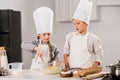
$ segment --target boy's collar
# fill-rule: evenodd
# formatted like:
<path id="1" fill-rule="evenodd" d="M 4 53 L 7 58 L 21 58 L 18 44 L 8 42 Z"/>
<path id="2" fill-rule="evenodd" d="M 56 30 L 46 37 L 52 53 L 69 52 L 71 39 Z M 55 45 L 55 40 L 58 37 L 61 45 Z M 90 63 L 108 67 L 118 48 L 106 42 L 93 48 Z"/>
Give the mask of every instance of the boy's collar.
<path id="1" fill-rule="evenodd" d="M 86 34 L 82 34 L 78 32 L 76 32 L 76 35 L 87 36 L 88 36 L 89 33 L 88 30 Z"/>

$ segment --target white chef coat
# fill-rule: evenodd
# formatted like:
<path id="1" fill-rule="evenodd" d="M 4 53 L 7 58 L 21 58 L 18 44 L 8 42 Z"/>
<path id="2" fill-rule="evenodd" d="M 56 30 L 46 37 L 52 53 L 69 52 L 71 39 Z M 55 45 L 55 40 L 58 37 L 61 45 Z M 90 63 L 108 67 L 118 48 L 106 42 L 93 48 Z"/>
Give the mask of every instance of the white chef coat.
<path id="1" fill-rule="evenodd" d="M 32 59 L 31 69 L 34 70 L 32 69 L 39 70 L 45 65 L 47 65 L 47 64 L 50 59 L 50 55 L 48 54 L 50 54 L 49 50 L 49 46 L 46 44 L 41 44 L 41 41 L 38 46 L 42 52 L 42 54 L 43 52 L 42 57 L 37 56 L 37 54 L 36 54 L 34 59 Z"/>
<path id="2" fill-rule="evenodd" d="M 95 59 L 94 60 L 94 55 L 90 54 L 87 47 L 88 34 L 90 33 L 85 34 L 87 35 L 78 35 L 74 36 L 71 40 L 70 55 L 69 54 L 70 58 L 69 56 L 70 67 L 73 68 L 79 67 L 84 68 L 82 67 L 86 68 L 92 65 L 90 64 L 93 64 Z"/>
<path id="3" fill-rule="evenodd" d="M 66 41 L 64 45 L 63 54 L 67 54 L 71 56 L 70 58 L 69 56 L 70 64 L 70 67 L 82 67 L 80 68 L 85 67 L 83 68 L 87 67 L 90 67 L 93 63 L 95 61 L 100 61 L 98 62 L 102 63 L 103 51 L 101 43 L 101 40 L 95 35 L 91 33 L 88 33 L 85 35 L 84 36 L 77 32 L 71 32 L 73 33 L 69 33 L 66 38 Z M 84 52 L 86 54 L 81 54 Z M 73 63 L 75 64 L 71 65 Z M 83 46 L 84 43 L 84 48 Z M 81 45 L 78 45 L 79 44 Z M 74 54 L 71 54 L 72 53 Z M 79 61 L 81 62 L 78 62 Z"/>

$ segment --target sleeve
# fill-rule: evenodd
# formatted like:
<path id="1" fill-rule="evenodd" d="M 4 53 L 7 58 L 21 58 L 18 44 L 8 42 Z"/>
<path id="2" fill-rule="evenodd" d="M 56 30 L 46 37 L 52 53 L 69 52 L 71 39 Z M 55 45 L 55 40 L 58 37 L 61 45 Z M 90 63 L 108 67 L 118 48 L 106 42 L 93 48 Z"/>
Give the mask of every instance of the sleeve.
<path id="1" fill-rule="evenodd" d="M 96 58 L 97 56 L 96 61 L 97 61 L 101 63 L 102 63 L 103 54 L 103 50 L 101 41 L 98 37 L 94 42 L 94 50 L 96 54 Z"/>
<path id="2" fill-rule="evenodd" d="M 34 47 L 38 45 L 37 41 L 33 40 L 35 41 L 27 42 L 22 42 L 21 47 L 24 49 L 32 51 L 35 51 L 33 50 L 34 48 Z"/>
<path id="3" fill-rule="evenodd" d="M 58 57 L 59 59 L 59 49 L 54 45 L 52 45 L 53 51 L 54 57 L 53 55 L 53 60 L 57 59 Z"/>
<path id="4" fill-rule="evenodd" d="M 71 34 L 69 34 L 66 36 L 66 40 L 63 48 L 63 54 L 70 54 L 70 44 L 71 38 Z"/>

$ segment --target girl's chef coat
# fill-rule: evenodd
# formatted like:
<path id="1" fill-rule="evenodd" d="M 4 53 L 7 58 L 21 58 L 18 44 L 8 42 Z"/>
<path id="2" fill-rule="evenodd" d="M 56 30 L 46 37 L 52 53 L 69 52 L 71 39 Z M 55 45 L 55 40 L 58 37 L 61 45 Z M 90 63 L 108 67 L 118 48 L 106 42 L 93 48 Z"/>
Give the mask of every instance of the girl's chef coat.
<path id="1" fill-rule="evenodd" d="M 33 53 L 33 58 L 31 68 L 35 68 L 38 69 L 39 68 L 40 69 L 38 64 L 37 66 L 37 63 L 42 63 L 43 61 L 42 60 L 43 59 L 46 64 L 50 59 L 49 50 L 49 46 L 48 48 L 47 44 L 39 44 L 39 41 L 35 40 L 31 42 L 22 42 L 21 47 L 28 50 L 32 53 Z M 59 51 L 57 47 L 52 43 L 51 46 L 52 44 L 52 50 L 53 48 L 52 54 L 53 52 L 52 56 L 53 54 L 52 60 L 56 60 L 54 59 L 58 58 Z M 41 48 L 41 49 L 45 54 L 42 55 L 45 56 L 41 59 L 41 58 L 36 55 L 36 51 L 33 50 L 35 46 L 39 46 L 37 47 Z M 34 61 L 35 63 L 35 64 L 33 63 Z"/>
<path id="2" fill-rule="evenodd" d="M 100 39 L 96 36 L 91 33 L 88 32 L 86 35 L 81 35 L 80 33 L 76 32 L 71 32 L 73 33 L 69 33 L 66 38 L 66 40 L 63 51 L 63 54 L 68 54 L 69 56 L 69 60 L 70 68 L 80 67 L 81 68 L 86 68 L 92 66 L 92 65 L 94 62 L 95 61 L 99 61 L 101 63 L 102 58 L 103 54 L 103 50 L 102 48 Z"/>

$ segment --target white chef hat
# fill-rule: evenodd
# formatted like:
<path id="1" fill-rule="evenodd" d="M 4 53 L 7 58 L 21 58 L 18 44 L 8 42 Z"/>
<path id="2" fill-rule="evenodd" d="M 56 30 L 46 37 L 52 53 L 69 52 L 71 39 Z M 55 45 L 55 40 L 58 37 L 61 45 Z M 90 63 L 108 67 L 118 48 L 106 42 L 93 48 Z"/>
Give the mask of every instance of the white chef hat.
<path id="1" fill-rule="evenodd" d="M 92 10 L 92 3 L 93 5 L 92 1 L 86 0 L 80 0 L 80 1 L 75 12 L 73 16 L 73 19 L 77 19 L 82 21 L 88 24 L 89 25 L 90 18 Z"/>
<path id="2" fill-rule="evenodd" d="M 37 9 L 36 9 L 33 14 L 34 19 L 36 27 L 37 34 L 45 33 L 49 32 L 47 33 L 52 33 L 53 23 L 53 12 L 50 8 L 46 7 L 41 7 Z"/>

